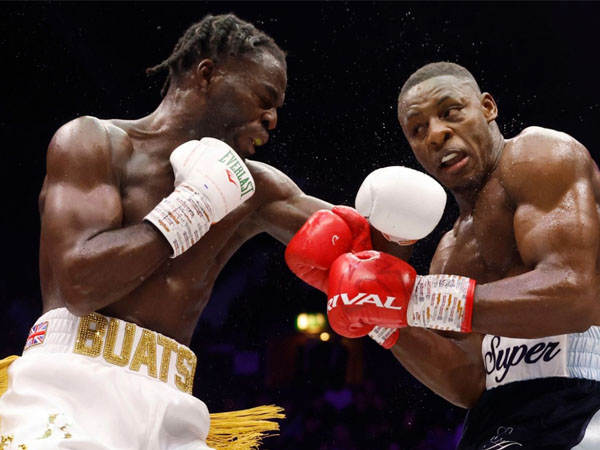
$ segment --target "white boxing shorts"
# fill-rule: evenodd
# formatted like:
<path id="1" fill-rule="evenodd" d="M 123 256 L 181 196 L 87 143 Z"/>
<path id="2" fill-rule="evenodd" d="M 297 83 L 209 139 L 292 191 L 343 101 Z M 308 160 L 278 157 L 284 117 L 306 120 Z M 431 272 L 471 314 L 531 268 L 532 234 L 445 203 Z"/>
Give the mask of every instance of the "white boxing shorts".
<path id="1" fill-rule="evenodd" d="M 65 450 L 211 450 L 205 443 L 210 423 L 208 409 L 204 403 L 191 395 L 197 357 L 190 349 L 165 336 L 124 321 L 94 313 L 84 317 L 73 316 L 65 307 L 48 312 L 39 318 L 31 330 L 22 356 L 8 367 L 8 389 L 0 398 L 0 448 L 24 450 L 52 449 Z"/>

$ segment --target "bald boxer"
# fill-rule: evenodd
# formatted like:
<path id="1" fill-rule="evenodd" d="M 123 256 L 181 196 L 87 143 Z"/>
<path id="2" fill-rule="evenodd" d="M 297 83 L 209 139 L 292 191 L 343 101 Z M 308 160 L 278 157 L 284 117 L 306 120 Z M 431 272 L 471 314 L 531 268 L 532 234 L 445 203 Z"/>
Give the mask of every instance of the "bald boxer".
<path id="1" fill-rule="evenodd" d="M 44 313 L 31 328 L 22 357 L 8 368 L 8 389 L 0 399 L 0 442 L 31 449 L 206 449 L 209 420 L 206 404 L 191 395 L 197 358 L 187 346 L 217 277 L 233 253 L 250 238 L 265 231 L 285 244 L 313 212 L 332 205 L 304 194 L 288 177 L 273 167 L 250 159 L 268 140 L 277 123 L 277 111 L 283 104 L 287 80 L 285 54 L 270 37 L 234 15 L 207 16 L 187 29 L 169 57 L 149 72 L 168 72 L 163 100 L 154 112 L 138 120 L 107 120 L 82 116 L 62 126 L 54 135 L 48 148 L 46 176 L 39 199 L 41 215 L 40 270 Z M 387 241 L 380 235 L 373 235 L 383 249 Z"/>
<path id="2" fill-rule="evenodd" d="M 600 449 L 600 298 L 599 294 L 600 200 L 600 173 L 585 146 L 562 132 L 530 126 L 512 139 L 504 139 L 496 122 L 499 110 L 491 94 L 482 92 L 470 72 L 459 65 L 443 62 L 426 65 L 410 76 L 399 94 L 397 118 L 418 162 L 453 194 L 460 212 L 454 227 L 441 240 L 431 262 L 429 275 L 419 275 L 407 262 L 376 251 L 350 252 L 335 259 L 328 270 L 328 316 L 333 329 L 350 338 L 365 335 L 378 325 L 397 329 L 391 353 L 418 379 L 449 402 L 470 409 L 458 449 Z M 372 192 L 381 209 L 376 224 L 384 234 L 401 224 L 393 213 L 381 214 L 412 193 L 399 191 L 388 183 Z"/>

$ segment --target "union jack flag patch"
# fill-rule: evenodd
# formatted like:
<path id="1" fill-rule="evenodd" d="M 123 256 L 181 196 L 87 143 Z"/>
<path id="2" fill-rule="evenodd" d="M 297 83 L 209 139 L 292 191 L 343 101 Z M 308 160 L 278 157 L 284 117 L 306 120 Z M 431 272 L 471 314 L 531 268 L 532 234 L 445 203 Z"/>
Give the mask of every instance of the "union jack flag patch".
<path id="1" fill-rule="evenodd" d="M 30 330 L 24 349 L 25 350 L 33 346 L 38 345 L 43 343 L 45 339 L 48 327 L 48 323 L 47 321 L 33 326 Z"/>

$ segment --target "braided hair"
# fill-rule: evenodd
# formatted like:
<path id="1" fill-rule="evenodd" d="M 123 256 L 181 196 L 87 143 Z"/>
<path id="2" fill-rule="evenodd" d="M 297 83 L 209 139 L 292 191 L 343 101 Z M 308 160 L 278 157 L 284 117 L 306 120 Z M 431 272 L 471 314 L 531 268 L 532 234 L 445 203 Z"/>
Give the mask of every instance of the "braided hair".
<path id="1" fill-rule="evenodd" d="M 173 76 L 184 72 L 192 67 L 195 62 L 208 57 L 216 61 L 220 58 L 224 59 L 244 54 L 257 54 L 263 51 L 268 51 L 285 64 L 285 54 L 270 36 L 259 30 L 249 23 L 232 14 L 218 15 L 214 16 L 209 14 L 200 21 L 191 25 L 180 38 L 170 56 L 159 64 L 146 69 L 146 74 L 153 75 L 168 69 L 168 75 L 161 91 L 163 98 L 167 91 Z"/>

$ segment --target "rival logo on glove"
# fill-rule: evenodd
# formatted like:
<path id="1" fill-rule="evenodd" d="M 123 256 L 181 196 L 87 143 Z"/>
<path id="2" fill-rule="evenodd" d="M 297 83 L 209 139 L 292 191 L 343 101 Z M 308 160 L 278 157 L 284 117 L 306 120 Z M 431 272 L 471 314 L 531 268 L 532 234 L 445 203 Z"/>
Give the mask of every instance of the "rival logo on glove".
<path id="1" fill-rule="evenodd" d="M 397 299 L 393 296 L 386 296 L 385 304 L 377 294 L 358 293 L 354 298 L 349 298 L 348 293 L 340 293 L 342 294 L 337 294 L 327 301 L 327 311 L 329 311 L 336 307 L 339 299 L 341 299 L 342 303 L 346 305 L 362 305 L 368 303 L 374 304 L 376 307 L 398 310 L 402 310 L 404 306 L 393 306 L 393 302 Z"/>

